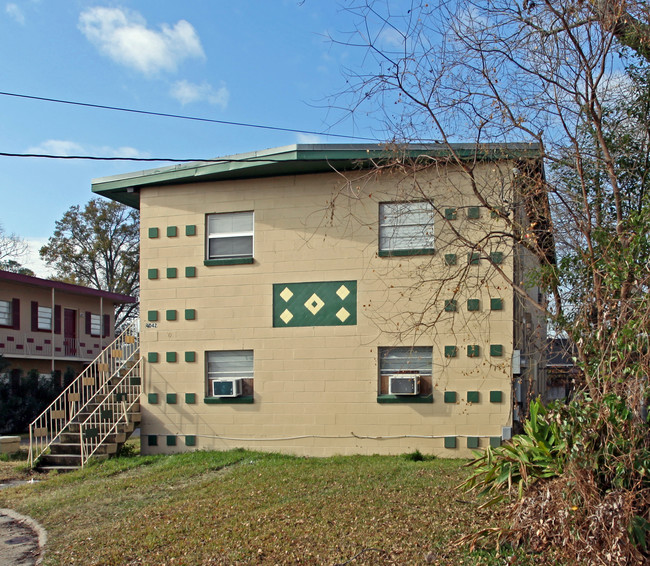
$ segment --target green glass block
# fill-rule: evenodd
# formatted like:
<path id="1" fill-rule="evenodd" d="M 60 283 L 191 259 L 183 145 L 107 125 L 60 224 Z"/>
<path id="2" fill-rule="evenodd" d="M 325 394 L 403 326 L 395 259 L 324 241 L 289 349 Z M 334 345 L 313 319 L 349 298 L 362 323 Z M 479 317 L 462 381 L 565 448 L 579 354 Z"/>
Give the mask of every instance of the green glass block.
<path id="1" fill-rule="evenodd" d="M 153 227 L 148 229 L 148 237 L 151 238 L 158 238 L 159 236 L 159 230 L 157 227 Z"/>
<path id="2" fill-rule="evenodd" d="M 186 236 L 195 236 L 196 234 L 196 226 L 194 225 L 186 225 L 185 232 Z"/>
<path id="3" fill-rule="evenodd" d="M 467 448 L 474 449 L 478 449 L 479 447 L 479 438 L 477 437 L 467 437 Z"/>
<path id="4" fill-rule="evenodd" d="M 175 226 L 168 226 L 167 229 L 167 237 L 176 237 L 177 235 L 177 227 Z"/>
<path id="5" fill-rule="evenodd" d="M 501 437 L 496 436 L 498 437 L 490 437 L 489 444 L 490 442 L 490 447 L 495 448 L 501 446 L 502 441 L 501 438 Z"/>
<path id="6" fill-rule="evenodd" d="M 457 443 L 456 437 L 445 437 L 444 440 L 444 447 L 450 449 L 455 449 L 456 447 L 456 441 Z"/>
<path id="7" fill-rule="evenodd" d="M 496 311 L 504 310 L 503 309 L 503 299 L 499 298 L 491 298 L 490 305 L 491 303 L 491 310 Z"/>
<path id="8" fill-rule="evenodd" d="M 501 403 L 502 401 L 503 396 L 502 391 L 490 391 L 490 396 L 489 396 L 491 404 L 492 403 Z"/>
<path id="9" fill-rule="evenodd" d="M 158 321 L 158 311 L 154 311 L 156 310 L 152 311 L 148 311 L 147 314 L 147 320 L 151 322 L 155 322 Z"/>
<path id="10" fill-rule="evenodd" d="M 467 217 L 470 219 L 479 219 L 480 216 L 479 207 L 469 207 L 467 210 Z"/>
<path id="11" fill-rule="evenodd" d="M 479 403 L 479 392 L 477 391 L 468 391 L 467 394 L 467 402 L 472 403 Z"/>
<path id="12" fill-rule="evenodd" d="M 467 307 L 468 311 L 479 311 L 480 303 L 479 299 L 468 299 L 467 303 Z"/>
<path id="13" fill-rule="evenodd" d="M 176 352 L 166 352 L 166 361 L 169 363 L 175 363 L 177 360 L 177 356 Z"/>
<path id="14" fill-rule="evenodd" d="M 444 347 L 444 354 L 446 358 L 453 358 L 457 356 L 457 346 L 453 345 L 449 345 Z"/>
<path id="15" fill-rule="evenodd" d="M 194 393 L 186 393 L 185 396 L 185 403 L 188 404 L 195 404 L 196 402 L 196 394 Z"/>
<path id="16" fill-rule="evenodd" d="M 494 344 L 490 344 L 490 356 L 503 356 L 503 345 Z"/>
<path id="17" fill-rule="evenodd" d="M 479 345 L 468 345 L 467 348 L 467 356 L 471 358 L 479 357 L 480 353 L 480 350 Z"/>
<path id="18" fill-rule="evenodd" d="M 149 393 L 147 399 L 148 397 L 148 403 L 151 404 L 158 404 L 158 394 L 156 393 Z"/>
<path id="19" fill-rule="evenodd" d="M 450 220 L 456 220 L 457 218 L 457 212 L 456 208 L 446 208 L 445 211 L 445 219 Z"/>
<path id="20" fill-rule="evenodd" d="M 175 321 L 177 317 L 177 311 L 175 310 L 167 310 L 166 313 L 166 320 L 171 321 Z"/>
<path id="21" fill-rule="evenodd" d="M 444 255 L 446 265 L 450 266 L 458 264 L 457 263 L 457 258 L 456 254 L 445 254 L 445 257 Z"/>
<path id="22" fill-rule="evenodd" d="M 185 314 L 184 312 L 185 320 L 195 320 L 196 316 L 196 312 L 195 309 L 185 309 Z"/>
<path id="23" fill-rule="evenodd" d="M 190 436 L 185 436 L 185 445 L 189 447 L 193 447 L 196 446 L 196 436 L 192 435 L 188 435 Z"/>
<path id="24" fill-rule="evenodd" d="M 479 265 L 480 257 L 480 256 L 479 252 L 473 252 L 468 254 L 468 261 L 469 265 Z"/>
<path id="25" fill-rule="evenodd" d="M 502 264 L 504 256 L 503 252 L 491 252 L 490 254 L 490 258 L 493 264 Z"/>
<path id="26" fill-rule="evenodd" d="M 185 276 L 189 278 L 194 277 L 196 277 L 196 267 L 192 266 L 189 266 L 185 268 Z"/>
<path id="27" fill-rule="evenodd" d="M 189 362 L 191 363 L 196 361 L 196 355 L 194 351 L 186 351 L 185 354 L 185 362 Z"/>
<path id="28" fill-rule="evenodd" d="M 149 352 L 147 355 L 147 359 L 149 363 L 157 363 L 158 361 L 158 353 L 156 352 Z"/>
<path id="29" fill-rule="evenodd" d="M 502 206 L 498 206 L 500 207 L 495 207 L 495 209 L 491 211 L 491 218 L 495 219 L 500 218 L 501 218 L 501 215 L 507 215 L 506 208 Z"/>
<path id="30" fill-rule="evenodd" d="M 167 268 L 166 273 L 167 278 L 176 278 L 177 276 L 177 268 Z"/>
<path id="31" fill-rule="evenodd" d="M 177 440 L 175 435 L 167 435 L 166 438 L 166 445 L 169 447 L 176 446 L 176 444 Z"/>
<path id="32" fill-rule="evenodd" d="M 454 299 L 448 299 L 450 300 L 445 300 L 445 304 L 444 309 L 447 312 L 455 312 L 457 309 L 457 301 Z"/>
<path id="33" fill-rule="evenodd" d="M 457 395 L 458 394 L 454 391 L 448 391 L 444 392 L 444 403 L 456 403 Z"/>
<path id="34" fill-rule="evenodd" d="M 166 403 L 169 404 L 176 404 L 177 402 L 177 395 L 174 393 L 167 393 L 166 396 Z"/>
<path id="35" fill-rule="evenodd" d="M 148 271 L 147 273 L 148 279 L 152 279 L 153 280 L 158 279 L 158 269 L 152 268 L 153 269 L 148 269 Z"/>
<path id="36" fill-rule="evenodd" d="M 157 435 L 148 435 L 148 446 L 157 446 L 158 444 L 158 439 Z"/>

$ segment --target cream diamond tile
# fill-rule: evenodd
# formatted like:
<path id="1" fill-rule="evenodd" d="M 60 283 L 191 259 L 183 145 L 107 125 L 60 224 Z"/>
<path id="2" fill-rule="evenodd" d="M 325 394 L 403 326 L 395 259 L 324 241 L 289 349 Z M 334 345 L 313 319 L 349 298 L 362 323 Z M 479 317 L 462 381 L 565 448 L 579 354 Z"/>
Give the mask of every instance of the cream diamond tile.
<path id="1" fill-rule="evenodd" d="M 293 314 L 287 309 L 286 309 L 281 313 L 280 318 L 285 324 L 288 324 L 293 317 Z"/>
<path id="2" fill-rule="evenodd" d="M 321 310 L 325 303 L 322 300 L 315 292 L 304 304 L 305 307 L 314 315 L 315 315 Z"/>
<path id="3" fill-rule="evenodd" d="M 350 293 L 350 292 L 345 285 L 341 285 L 337 291 L 336 292 L 336 293 L 343 301 Z"/>
<path id="4" fill-rule="evenodd" d="M 293 292 L 287 287 L 285 287 L 283 291 L 280 293 L 280 297 L 286 302 L 288 302 L 291 298 L 293 296 Z"/>
<path id="5" fill-rule="evenodd" d="M 348 318 L 349 318 L 350 314 L 345 308 L 341 308 L 336 314 L 337 318 L 343 322 Z"/>

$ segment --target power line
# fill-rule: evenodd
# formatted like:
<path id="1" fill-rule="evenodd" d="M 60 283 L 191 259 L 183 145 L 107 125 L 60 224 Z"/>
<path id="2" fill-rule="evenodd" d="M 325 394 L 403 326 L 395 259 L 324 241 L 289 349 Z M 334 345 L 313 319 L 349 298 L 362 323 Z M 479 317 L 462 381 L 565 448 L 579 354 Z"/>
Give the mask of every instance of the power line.
<path id="1" fill-rule="evenodd" d="M 0 95 L 4 96 L 62 104 L 108 110 L 154 116 L 196 121 L 226 125 L 252 128 L 286 132 L 306 134 L 376 142 L 380 140 L 373 138 L 329 133 L 264 125 L 220 120 L 198 117 L 142 110 L 74 101 L 7 92 L 0 92 Z"/>

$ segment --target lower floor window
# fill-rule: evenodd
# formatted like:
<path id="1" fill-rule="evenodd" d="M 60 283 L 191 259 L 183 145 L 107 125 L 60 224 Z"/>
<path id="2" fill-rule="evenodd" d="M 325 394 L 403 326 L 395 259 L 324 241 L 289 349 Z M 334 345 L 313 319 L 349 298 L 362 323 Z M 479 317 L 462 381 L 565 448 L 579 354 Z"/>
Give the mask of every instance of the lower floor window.
<path id="1" fill-rule="evenodd" d="M 206 353 L 207 381 L 207 397 L 213 397 L 232 398 L 253 395 L 253 381 L 254 373 L 253 366 L 254 358 L 252 350 L 225 350 L 223 351 L 211 351 Z"/>
<path id="2" fill-rule="evenodd" d="M 432 347 L 380 347 L 379 352 L 379 395 L 398 395 L 406 398 L 416 396 L 429 397 L 432 393 Z"/>

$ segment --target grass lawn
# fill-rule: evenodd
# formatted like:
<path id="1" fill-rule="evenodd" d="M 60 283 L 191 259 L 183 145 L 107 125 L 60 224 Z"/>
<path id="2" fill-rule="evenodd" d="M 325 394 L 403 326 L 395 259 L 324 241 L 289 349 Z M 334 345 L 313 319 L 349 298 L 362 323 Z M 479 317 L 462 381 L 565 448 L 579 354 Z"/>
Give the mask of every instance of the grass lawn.
<path id="1" fill-rule="evenodd" d="M 363 456 L 320 458 L 304 458 L 235 450 L 226 452 L 196 452 L 169 456 L 129 457 L 111 459 L 70 474 L 50 475 L 45 481 L 0 490 L 0 507 L 9 507 L 35 518 L 47 529 L 49 539 L 44 565 L 157 565 L 262 564 L 507 564 L 496 552 L 474 551 L 453 545 L 460 536 L 490 525 L 493 520 L 489 511 L 481 511 L 475 498 L 454 488 L 467 476 L 463 461 L 432 459 L 417 461 L 406 456 Z M 5 475 L 12 463 L 0 462 L 0 476 Z M 518 564 L 529 563 L 524 556 Z"/>

